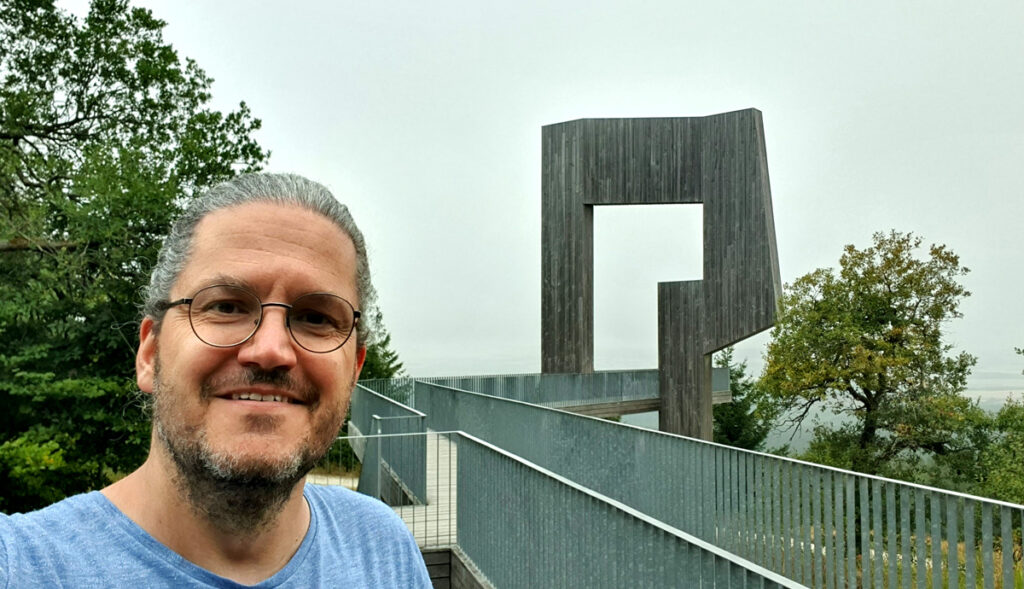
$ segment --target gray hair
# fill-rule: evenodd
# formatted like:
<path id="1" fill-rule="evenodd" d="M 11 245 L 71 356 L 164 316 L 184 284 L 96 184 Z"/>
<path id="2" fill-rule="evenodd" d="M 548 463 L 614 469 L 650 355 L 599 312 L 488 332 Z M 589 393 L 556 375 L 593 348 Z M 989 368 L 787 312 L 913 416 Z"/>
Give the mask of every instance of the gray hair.
<path id="1" fill-rule="evenodd" d="M 197 224 L 210 213 L 252 202 L 262 202 L 287 205 L 297 205 L 333 221 L 354 243 L 356 255 L 356 290 L 362 312 L 356 334 L 357 346 L 364 347 L 370 342 L 373 330 L 372 319 L 376 293 L 372 284 L 365 241 L 363 236 L 345 205 L 341 204 L 323 185 L 294 174 L 273 174 L 262 173 L 241 175 L 217 185 L 192 202 L 174 223 L 162 246 L 148 286 L 144 290 L 143 314 L 159 322 L 164 315 L 159 303 L 169 300 L 171 290 L 188 261 Z"/>

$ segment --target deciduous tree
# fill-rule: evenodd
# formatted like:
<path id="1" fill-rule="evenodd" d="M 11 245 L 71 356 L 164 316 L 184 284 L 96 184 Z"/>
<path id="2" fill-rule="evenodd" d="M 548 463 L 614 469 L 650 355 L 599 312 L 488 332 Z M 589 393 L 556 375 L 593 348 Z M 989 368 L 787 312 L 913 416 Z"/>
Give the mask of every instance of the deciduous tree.
<path id="1" fill-rule="evenodd" d="M 994 433 L 992 442 L 981 455 L 979 463 L 982 480 L 980 493 L 994 498 L 1024 505 L 1024 437 L 1024 402 L 1010 398 L 993 418 Z"/>
<path id="2" fill-rule="evenodd" d="M 819 269 L 786 286 L 777 323 L 773 330 L 761 383 L 787 410 L 793 422 L 800 422 L 818 408 L 845 417 L 845 426 L 819 425 L 809 453 L 811 458 L 868 473 L 892 474 L 892 468 L 912 466 L 923 456 L 950 456 L 971 451 L 970 426 L 979 411 L 977 404 L 961 395 L 975 358 L 966 353 L 955 353 L 943 335 L 947 322 L 960 316 L 959 303 L 970 294 L 958 281 L 968 272 L 955 254 L 943 245 L 922 246 L 922 239 L 909 233 L 875 233 L 873 245 L 862 250 L 849 244 L 840 258 L 840 270 Z"/>
<path id="3" fill-rule="evenodd" d="M 251 136 L 260 126 L 244 103 L 226 114 L 209 107 L 211 80 L 192 60 L 182 60 L 162 38 L 163 23 L 145 9 L 130 8 L 126 0 L 94 0 L 84 22 L 57 8 L 52 0 L 0 0 L 0 408 L 0 510 L 28 510 L 73 492 L 104 485 L 112 474 L 129 470 L 140 462 L 148 445 L 148 426 L 134 398 L 133 359 L 139 293 L 170 220 L 195 193 L 238 172 L 258 169 L 268 155 Z"/>

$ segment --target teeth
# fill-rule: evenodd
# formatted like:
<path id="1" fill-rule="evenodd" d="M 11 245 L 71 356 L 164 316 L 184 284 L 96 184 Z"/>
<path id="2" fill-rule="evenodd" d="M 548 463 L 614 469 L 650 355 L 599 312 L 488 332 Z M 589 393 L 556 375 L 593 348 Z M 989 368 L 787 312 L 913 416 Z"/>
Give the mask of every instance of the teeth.
<path id="1" fill-rule="evenodd" d="M 244 400 L 261 401 L 284 402 L 291 403 L 292 401 L 280 395 L 261 395 L 257 393 L 236 393 L 231 396 L 232 400 Z"/>

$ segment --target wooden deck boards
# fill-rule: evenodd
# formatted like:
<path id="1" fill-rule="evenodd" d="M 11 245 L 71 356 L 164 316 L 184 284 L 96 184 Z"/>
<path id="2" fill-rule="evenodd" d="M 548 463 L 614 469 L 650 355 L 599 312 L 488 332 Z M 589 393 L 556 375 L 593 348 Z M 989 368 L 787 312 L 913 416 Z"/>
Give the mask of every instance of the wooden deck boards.
<path id="1" fill-rule="evenodd" d="M 456 505 L 457 455 L 456 445 L 449 440 L 447 436 L 432 431 L 427 433 L 427 504 L 396 507 L 395 510 L 411 530 L 420 547 L 448 547 L 456 544 Z M 307 483 L 325 485 L 340 485 L 356 491 L 358 484 L 358 477 L 319 474 L 312 473 L 307 476 Z"/>
<path id="2" fill-rule="evenodd" d="M 457 447 L 445 436 L 430 431 L 427 435 L 427 504 L 397 507 L 396 511 L 411 530 L 420 547 L 451 546 L 456 544 L 456 515 Z"/>

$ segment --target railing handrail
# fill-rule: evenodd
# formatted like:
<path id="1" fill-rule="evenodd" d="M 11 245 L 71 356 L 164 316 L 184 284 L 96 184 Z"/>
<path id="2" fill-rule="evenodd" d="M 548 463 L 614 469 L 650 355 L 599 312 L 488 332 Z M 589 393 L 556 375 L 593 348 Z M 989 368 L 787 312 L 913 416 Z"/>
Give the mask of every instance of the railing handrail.
<path id="1" fill-rule="evenodd" d="M 397 406 L 402 409 L 421 417 L 425 417 L 427 415 L 399 401 L 386 396 L 377 392 L 367 387 L 360 383 L 357 383 L 357 387 L 390 403 Z M 393 379 L 385 379 L 389 381 Z M 385 380 L 384 378 L 379 380 Z"/>
<path id="2" fill-rule="evenodd" d="M 720 443 L 642 427 L 630 424 L 618 422 L 613 425 L 635 429 L 644 433 L 683 439 L 694 443 L 760 457 L 767 459 L 828 471 L 844 475 L 898 485 L 930 492 L 935 492 L 960 498 L 989 503 L 995 506 L 1007 507 L 1015 509 L 1024 509 L 1024 505 L 929 486 L 918 483 L 883 477 L 810 462 L 791 457 L 735 447 Z M 420 382 L 467 394 L 499 399 L 504 402 L 516 403 L 569 414 L 575 417 L 593 420 L 603 423 L 614 423 L 600 418 L 575 413 L 556 407 L 536 404 L 514 399 L 503 398 L 431 382 L 429 380 L 411 379 L 415 382 Z"/>
<path id="3" fill-rule="evenodd" d="M 619 501 L 569 479 L 513 453 L 507 451 L 467 432 L 458 430 L 454 433 L 523 465 L 596 500 L 607 504 L 633 517 L 715 555 L 783 586 L 798 589 L 806 587 L 788 578 L 778 574 L 739 556 L 718 547 L 677 528 L 637 510 Z"/>
<path id="4" fill-rule="evenodd" d="M 423 426 L 461 431 L 485 442 L 518 462 L 527 462 L 559 477 L 545 484 L 556 490 L 564 478 L 585 490 L 588 497 L 596 493 L 664 525 L 682 531 L 722 550 L 795 581 L 822 587 L 842 586 L 860 578 L 862 567 L 866 586 L 889 586 L 882 576 L 908 575 L 914 567 L 920 585 L 928 568 L 933 582 L 947 572 L 971 584 L 975 578 L 991 582 L 995 567 L 1005 581 L 1021 573 L 1019 531 L 1024 523 L 1023 505 L 876 476 L 603 420 L 521 400 L 486 394 L 424 379 L 402 379 L 395 394 L 411 394 L 412 402 L 428 416 Z M 539 427 L 531 435 L 522 435 L 533 423 Z M 674 499 L 681 491 L 686 500 Z M 961 551 L 954 549 L 960 537 Z"/>

